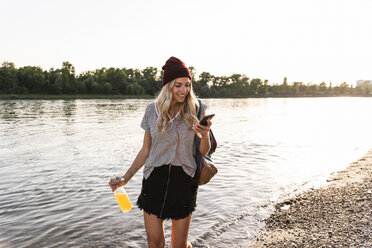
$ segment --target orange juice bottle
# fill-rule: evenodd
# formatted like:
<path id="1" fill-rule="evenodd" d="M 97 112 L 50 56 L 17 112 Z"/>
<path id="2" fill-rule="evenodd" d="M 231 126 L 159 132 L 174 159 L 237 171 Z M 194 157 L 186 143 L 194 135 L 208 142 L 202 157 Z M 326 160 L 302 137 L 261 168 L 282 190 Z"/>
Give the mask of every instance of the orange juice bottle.
<path id="1" fill-rule="evenodd" d="M 124 188 L 123 187 L 119 187 L 121 188 L 117 188 L 114 192 L 114 195 L 122 211 L 122 212 L 126 212 L 131 210 L 132 209 L 132 205 L 130 200 Z"/>

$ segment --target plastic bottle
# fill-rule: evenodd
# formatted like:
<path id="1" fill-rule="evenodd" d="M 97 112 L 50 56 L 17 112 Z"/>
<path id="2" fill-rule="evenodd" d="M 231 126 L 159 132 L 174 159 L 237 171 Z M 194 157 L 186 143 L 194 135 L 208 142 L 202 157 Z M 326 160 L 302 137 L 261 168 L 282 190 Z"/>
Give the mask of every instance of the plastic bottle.
<path id="1" fill-rule="evenodd" d="M 131 210 L 132 208 L 132 204 L 124 188 L 125 187 L 121 187 L 119 188 L 118 188 L 114 191 L 114 195 L 122 211 L 123 212 L 127 212 Z"/>

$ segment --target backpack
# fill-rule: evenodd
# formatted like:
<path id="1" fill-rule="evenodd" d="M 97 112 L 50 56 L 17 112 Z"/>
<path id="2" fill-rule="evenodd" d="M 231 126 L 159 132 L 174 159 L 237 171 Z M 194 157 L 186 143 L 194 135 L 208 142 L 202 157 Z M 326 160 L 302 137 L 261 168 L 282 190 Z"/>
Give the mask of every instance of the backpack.
<path id="1" fill-rule="evenodd" d="M 194 179 L 198 181 L 199 185 L 207 184 L 210 180 L 218 171 L 213 162 L 211 158 L 211 156 L 215 151 L 217 147 L 217 143 L 212 131 L 211 129 L 209 133 L 211 147 L 209 152 L 208 155 L 207 155 L 203 157 L 198 148 L 200 147 L 200 138 L 195 134 L 194 142 L 195 142 L 196 149 L 194 157 L 197 165 L 194 177 Z M 199 107 L 197 115 L 197 116 L 200 121 L 201 115 L 201 108 Z M 199 106 L 201 106 L 201 102 L 202 101 L 198 100 L 199 104 Z"/>

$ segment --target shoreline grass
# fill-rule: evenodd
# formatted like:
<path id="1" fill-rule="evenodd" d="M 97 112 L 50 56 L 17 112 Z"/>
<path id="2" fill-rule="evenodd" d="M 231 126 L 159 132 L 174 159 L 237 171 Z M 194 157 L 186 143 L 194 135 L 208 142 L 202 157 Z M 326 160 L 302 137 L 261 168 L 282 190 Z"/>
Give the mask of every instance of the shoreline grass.
<path id="1" fill-rule="evenodd" d="M 110 94 L 106 95 L 100 94 L 62 94 L 58 95 L 48 94 L 0 94 L 0 100 L 62 100 L 89 99 L 152 99 L 155 97 L 148 95 L 118 95 Z"/>
<path id="2" fill-rule="evenodd" d="M 154 99 L 156 96 L 144 95 L 132 95 L 110 94 L 58 94 L 60 95 L 54 94 L 0 94 L 0 100 L 65 100 L 88 99 Z M 295 95 L 297 96 L 291 95 L 268 95 L 264 96 L 255 95 L 247 97 L 233 97 L 229 96 L 223 97 L 212 97 L 220 99 L 240 98 L 244 99 L 251 98 L 304 98 L 315 97 L 319 98 L 324 97 L 372 97 L 372 96 L 358 95 Z"/>

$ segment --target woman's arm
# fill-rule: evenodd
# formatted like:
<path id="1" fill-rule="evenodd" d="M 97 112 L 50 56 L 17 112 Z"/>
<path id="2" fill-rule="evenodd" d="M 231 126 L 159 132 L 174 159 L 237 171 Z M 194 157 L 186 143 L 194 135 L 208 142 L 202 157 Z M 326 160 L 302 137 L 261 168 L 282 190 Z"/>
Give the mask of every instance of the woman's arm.
<path id="1" fill-rule="evenodd" d="M 151 136 L 149 132 L 145 132 L 142 148 L 141 148 L 132 164 L 127 171 L 123 176 L 125 179 L 125 181 L 120 181 L 120 178 L 112 178 L 109 183 L 113 191 L 117 188 L 126 185 L 128 182 L 137 172 L 145 163 L 149 155 L 151 146 Z"/>
<path id="2" fill-rule="evenodd" d="M 212 123 L 209 119 L 208 121 L 207 120 L 208 124 L 207 126 L 204 126 L 198 123 L 193 126 L 193 130 L 197 133 L 200 138 L 200 145 L 199 150 L 203 157 L 204 156 L 208 155 L 208 154 L 211 147 L 209 133 Z M 201 118 L 202 119 L 205 115 L 205 113 L 204 113 Z"/>

